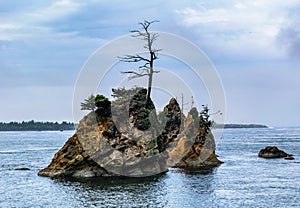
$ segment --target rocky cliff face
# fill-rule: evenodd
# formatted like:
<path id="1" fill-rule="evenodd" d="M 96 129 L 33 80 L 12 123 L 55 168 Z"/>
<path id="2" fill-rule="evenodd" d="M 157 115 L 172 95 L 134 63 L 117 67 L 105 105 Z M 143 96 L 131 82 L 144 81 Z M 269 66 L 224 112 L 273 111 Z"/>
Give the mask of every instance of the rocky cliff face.
<path id="1" fill-rule="evenodd" d="M 208 126 L 201 124 L 199 114 L 196 108 L 192 108 L 185 119 L 182 115 L 183 124 L 175 121 L 176 127 L 172 129 L 180 129 L 180 132 L 176 130 L 176 139 L 167 142 L 169 146 L 171 143 L 171 148 L 169 148 L 168 157 L 168 167 L 189 168 L 201 168 L 214 167 L 220 165 L 222 162 L 218 160 L 215 154 L 215 141 L 213 136 Z M 173 133 L 171 138 L 175 137 Z M 177 112 L 176 115 L 180 115 Z"/>
<path id="2" fill-rule="evenodd" d="M 80 122 L 75 133 L 55 155 L 50 164 L 37 174 L 41 176 L 58 177 L 86 177 L 109 176 L 125 176 L 140 177 L 158 174 L 167 171 L 169 167 L 197 167 L 216 166 L 220 164 L 214 153 L 215 147 L 213 136 L 208 128 L 199 126 L 198 112 L 189 113 L 185 120 L 175 99 L 171 99 L 169 103 L 164 109 L 163 113 L 157 117 L 153 103 L 147 106 L 145 101 L 146 95 L 146 91 L 142 90 L 127 99 L 120 99 L 112 103 L 111 110 L 111 117 L 102 119 L 97 113 L 92 112 L 83 118 Z"/>
<path id="3" fill-rule="evenodd" d="M 159 152 L 163 152 L 168 148 L 169 148 L 177 141 L 177 137 L 181 130 L 183 126 L 181 124 L 183 120 L 184 119 L 179 106 L 175 98 L 172 98 L 169 103 L 169 104 L 165 106 L 163 112 L 159 114 L 159 118 L 161 126 L 164 126 L 164 128 L 160 135 L 157 137 L 158 142 Z"/>

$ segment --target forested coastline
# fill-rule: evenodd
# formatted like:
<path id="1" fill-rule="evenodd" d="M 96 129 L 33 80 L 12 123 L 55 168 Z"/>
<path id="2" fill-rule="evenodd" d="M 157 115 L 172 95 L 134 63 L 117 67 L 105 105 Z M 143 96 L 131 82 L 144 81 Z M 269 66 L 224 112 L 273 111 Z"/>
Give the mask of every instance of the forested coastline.
<path id="1" fill-rule="evenodd" d="M 71 130 L 75 130 L 75 124 L 71 122 L 68 122 L 64 121 L 60 123 L 56 122 L 52 122 L 46 121 L 48 122 L 36 121 L 32 120 L 30 121 L 26 121 L 18 122 L 14 121 L 6 123 L 4 122 L 0 122 L 0 131 L 56 131 Z"/>
<path id="2" fill-rule="evenodd" d="M 224 129 L 231 128 L 269 128 L 268 126 L 259 124 L 223 124 L 225 125 L 219 124 L 213 124 L 213 127 L 216 128 L 226 128 Z"/>

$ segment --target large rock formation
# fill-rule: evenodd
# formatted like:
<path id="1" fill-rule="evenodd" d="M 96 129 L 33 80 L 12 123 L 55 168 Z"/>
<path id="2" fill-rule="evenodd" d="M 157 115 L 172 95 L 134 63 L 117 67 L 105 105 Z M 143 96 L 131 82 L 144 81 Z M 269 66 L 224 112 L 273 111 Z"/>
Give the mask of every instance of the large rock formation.
<path id="1" fill-rule="evenodd" d="M 105 109 L 105 114 L 111 116 L 105 117 L 101 117 L 101 111 L 91 112 L 81 120 L 75 133 L 55 155 L 50 164 L 37 174 L 41 176 L 58 177 L 86 177 L 109 176 L 125 176 L 140 177 L 158 174 L 167 171 L 169 166 L 180 167 L 199 167 L 216 166 L 220 164 L 214 153 L 215 147 L 213 136 L 208 128 L 199 126 L 199 119 L 198 112 L 190 112 L 185 119 L 176 100 L 172 99 L 164 109 L 163 113 L 157 117 L 153 103 L 146 104 L 146 90 L 141 90 L 124 99 L 118 99 L 113 102 L 110 109 Z M 111 110 L 111 114 L 106 112 Z"/>
<path id="2" fill-rule="evenodd" d="M 166 157 L 159 154 L 157 139 L 152 135 L 155 135 L 155 125 L 151 126 L 150 116 L 147 116 L 155 109 L 153 104 L 146 108 L 145 106 L 146 90 L 141 90 L 132 97 L 116 101 L 113 105 L 111 109 L 104 109 L 106 112 L 112 110 L 112 116 L 108 118 L 101 116 L 101 112 L 91 113 L 84 117 L 80 122 L 76 132 L 56 154 L 49 166 L 39 172 L 39 176 L 45 176 L 56 177 L 60 176 L 83 177 L 106 176 L 133 176 L 137 177 L 153 175 L 167 171 Z"/>

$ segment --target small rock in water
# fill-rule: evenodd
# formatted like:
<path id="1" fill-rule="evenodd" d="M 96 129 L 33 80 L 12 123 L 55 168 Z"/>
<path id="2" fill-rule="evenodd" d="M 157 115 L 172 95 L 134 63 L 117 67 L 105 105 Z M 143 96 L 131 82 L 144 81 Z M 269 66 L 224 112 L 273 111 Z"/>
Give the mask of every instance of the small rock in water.
<path id="1" fill-rule="evenodd" d="M 259 157 L 268 158 L 284 158 L 289 156 L 290 155 L 285 152 L 279 149 L 275 146 L 268 146 L 265 148 L 260 150 L 259 154 L 258 155 Z"/>
<path id="2" fill-rule="evenodd" d="M 30 170 L 30 168 L 23 167 L 21 168 L 17 168 L 14 170 L 25 170 L 23 171 L 27 170 Z"/>
<path id="3" fill-rule="evenodd" d="M 292 156 L 294 155 L 286 155 L 288 156 L 283 159 L 288 160 L 293 160 L 296 159 Z"/>

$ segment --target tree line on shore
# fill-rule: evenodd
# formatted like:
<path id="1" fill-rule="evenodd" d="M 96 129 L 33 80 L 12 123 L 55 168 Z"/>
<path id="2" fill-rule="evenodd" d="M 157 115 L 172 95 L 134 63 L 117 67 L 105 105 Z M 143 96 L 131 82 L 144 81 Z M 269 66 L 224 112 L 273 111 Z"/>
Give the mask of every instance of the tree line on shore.
<path id="1" fill-rule="evenodd" d="M 57 131 L 70 130 L 74 130 L 75 128 L 75 124 L 71 122 L 68 122 L 64 121 L 60 123 L 56 122 L 48 122 L 50 121 L 45 122 L 30 120 L 32 121 L 27 121 L 17 122 L 15 121 L 6 123 L 4 122 L 0 122 L 0 131 Z"/>

